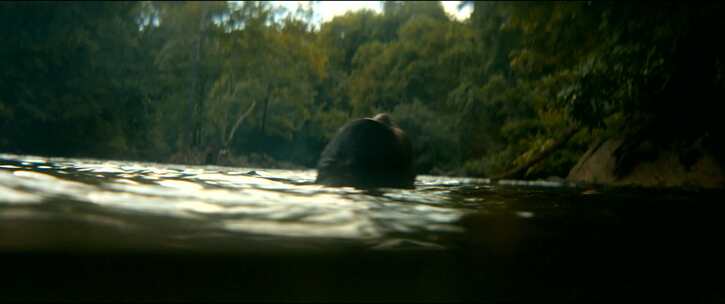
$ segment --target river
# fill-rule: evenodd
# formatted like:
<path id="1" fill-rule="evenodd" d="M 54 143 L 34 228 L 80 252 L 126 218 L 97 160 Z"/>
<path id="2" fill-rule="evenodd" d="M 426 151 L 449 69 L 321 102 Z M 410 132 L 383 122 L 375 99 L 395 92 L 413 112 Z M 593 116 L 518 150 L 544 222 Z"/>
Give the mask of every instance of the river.
<path id="1" fill-rule="evenodd" d="M 418 176 L 415 189 L 376 189 L 334 188 L 314 185 L 315 170 L 279 170 L 46 157 L 0 154 L 0 260 L 3 270 L 0 291 L 0 300 L 26 301 L 347 301 L 608 302 L 629 299 L 641 300 L 678 299 L 689 302 L 725 302 L 723 250 L 719 247 L 724 229 L 722 191 L 622 189 L 577 185 L 556 181 L 502 181 L 493 183 L 486 179 L 433 176 Z"/>

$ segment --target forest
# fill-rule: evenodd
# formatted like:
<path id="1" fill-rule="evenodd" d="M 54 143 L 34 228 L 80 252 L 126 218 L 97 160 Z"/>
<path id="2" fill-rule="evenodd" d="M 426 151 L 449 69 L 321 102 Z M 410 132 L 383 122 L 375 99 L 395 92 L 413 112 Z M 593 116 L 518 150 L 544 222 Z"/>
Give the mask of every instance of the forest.
<path id="1" fill-rule="evenodd" d="M 323 148 L 340 126 L 352 119 L 387 111 L 412 138 L 417 173 L 475 176 L 507 175 L 525 178 L 565 176 L 593 143 L 612 136 L 647 137 L 663 146 L 687 146 L 695 141 L 725 157 L 724 136 L 721 120 L 725 90 L 723 46 L 717 33 L 725 28 L 721 3 L 584 1 L 578 2 L 462 2 L 474 9 L 469 19 L 460 21 L 446 14 L 440 2 L 383 1 L 381 13 L 365 10 L 351 12 L 318 25 L 313 23 L 313 10 L 302 7 L 290 13 L 272 2 L 32 2 L 0 2 L 0 153 L 135 160 L 178 163 L 313 169 Z"/>

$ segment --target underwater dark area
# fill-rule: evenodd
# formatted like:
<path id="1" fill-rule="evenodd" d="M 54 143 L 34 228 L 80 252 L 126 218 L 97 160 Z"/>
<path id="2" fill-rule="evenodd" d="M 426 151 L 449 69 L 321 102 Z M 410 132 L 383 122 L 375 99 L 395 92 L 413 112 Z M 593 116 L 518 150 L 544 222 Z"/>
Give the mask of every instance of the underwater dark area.
<path id="1" fill-rule="evenodd" d="M 362 190 L 348 187 L 332 188 L 313 184 L 314 171 L 249 169 L 217 166 L 187 166 L 152 163 L 4 155 L 0 159 L 0 257 L 4 262 L 0 298 L 4 301 L 362 301 L 591 302 L 676 300 L 690 302 L 723 302 L 725 294 L 718 278 L 724 269 L 720 239 L 723 226 L 722 190 L 661 190 L 583 186 L 565 182 L 470 179 L 457 177 L 418 176 L 415 189 Z"/>

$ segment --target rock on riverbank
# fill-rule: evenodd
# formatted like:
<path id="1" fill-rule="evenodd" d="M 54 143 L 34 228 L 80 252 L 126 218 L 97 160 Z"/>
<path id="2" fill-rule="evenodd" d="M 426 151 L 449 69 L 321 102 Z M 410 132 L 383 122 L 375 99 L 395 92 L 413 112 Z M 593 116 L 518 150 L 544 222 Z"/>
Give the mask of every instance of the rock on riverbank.
<path id="1" fill-rule="evenodd" d="M 613 138 L 595 143 L 582 157 L 578 163 L 570 172 L 567 179 L 574 182 L 582 182 L 623 186 L 725 188 L 725 171 L 722 164 L 711 149 L 706 148 L 699 142 L 684 147 L 674 145 L 664 146 L 655 144 L 650 141 L 640 141 L 633 144 L 621 138 Z"/>

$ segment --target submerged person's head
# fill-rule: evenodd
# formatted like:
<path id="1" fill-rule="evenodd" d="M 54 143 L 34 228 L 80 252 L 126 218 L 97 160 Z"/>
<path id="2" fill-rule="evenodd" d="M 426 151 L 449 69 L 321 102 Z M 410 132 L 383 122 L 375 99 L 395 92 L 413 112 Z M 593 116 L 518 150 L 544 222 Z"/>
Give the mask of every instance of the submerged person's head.
<path id="1" fill-rule="evenodd" d="M 373 120 L 377 121 L 386 125 L 390 127 L 398 127 L 393 123 L 392 119 L 389 114 L 385 113 L 379 113 L 373 117 Z"/>
<path id="2" fill-rule="evenodd" d="M 412 148 L 406 135 L 393 121 L 388 113 L 379 113 L 372 118 L 364 118 L 351 121 L 342 127 L 322 152 L 318 166 L 317 182 L 322 184 L 336 186 L 375 187 L 412 187 L 415 179 L 415 174 L 413 168 Z"/>

